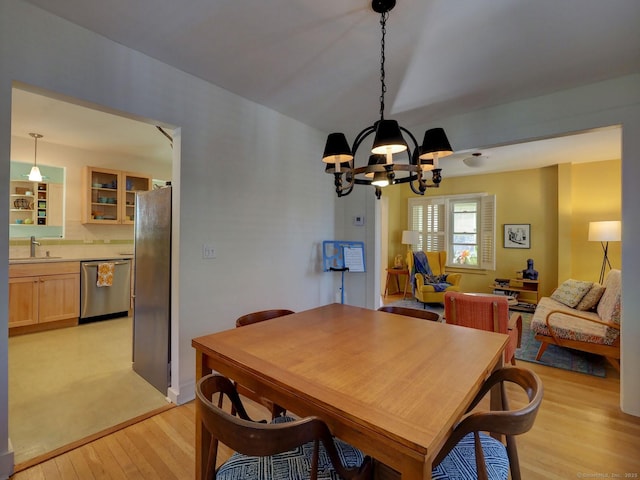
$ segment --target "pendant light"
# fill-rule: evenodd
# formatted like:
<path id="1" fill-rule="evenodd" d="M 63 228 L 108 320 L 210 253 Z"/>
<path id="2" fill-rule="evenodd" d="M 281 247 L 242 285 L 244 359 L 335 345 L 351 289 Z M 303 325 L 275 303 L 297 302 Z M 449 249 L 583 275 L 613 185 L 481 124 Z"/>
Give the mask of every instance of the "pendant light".
<path id="1" fill-rule="evenodd" d="M 372 10 L 380 14 L 381 40 L 380 73 L 381 90 L 380 99 L 380 118 L 372 125 L 360 131 L 350 149 L 344 133 L 331 133 L 327 138 L 322 160 L 326 165 L 325 172 L 334 176 L 335 191 L 338 197 L 347 196 L 352 190 L 354 185 L 374 185 L 377 199 L 381 197 L 381 188 L 387 185 L 407 183 L 415 194 L 423 195 L 427 188 L 438 187 L 442 179 L 438 159 L 453 153 L 443 128 L 433 128 L 425 132 L 423 143 L 419 146 L 414 136 L 396 121 L 384 118 L 384 99 L 386 90 L 385 75 L 385 47 L 386 23 L 390 11 L 396 6 L 396 0 L 372 0 Z M 368 137 L 375 134 L 367 165 L 359 167 L 354 166 L 356 153 L 362 142 Z M 427 173 L 431 171 L 431 184 L 426 179 Z M 404 134 L 411 142 L 405 140 Z M 399 155 L 400 159 L 393 157 Z"/>
<path id="2" fill-rule="evenodd" d="M 34 164 L 28 176 L 28 180 L 34 182 L 42 182 L 43 178 L 39 169 L 37 165 L 37 143 L 38 139 L 43 137 L 43 135 L 36 133 L 28 133 L 33 138 L 35 142 L 34 153 Z"/>

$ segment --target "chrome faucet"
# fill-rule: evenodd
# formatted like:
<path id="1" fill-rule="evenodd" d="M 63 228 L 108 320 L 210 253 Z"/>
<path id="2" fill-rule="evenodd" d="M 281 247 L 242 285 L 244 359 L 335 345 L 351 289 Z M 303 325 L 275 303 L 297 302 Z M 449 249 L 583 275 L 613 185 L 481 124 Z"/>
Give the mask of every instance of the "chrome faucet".
<path id="1" fill-rule="evenodd" d="M 40 246 L 40 243 L 35 240 L 35 236 L 31 236 L 30 239 L 30 258 L 32 258 L 36 257 L 36 246 Z"/>

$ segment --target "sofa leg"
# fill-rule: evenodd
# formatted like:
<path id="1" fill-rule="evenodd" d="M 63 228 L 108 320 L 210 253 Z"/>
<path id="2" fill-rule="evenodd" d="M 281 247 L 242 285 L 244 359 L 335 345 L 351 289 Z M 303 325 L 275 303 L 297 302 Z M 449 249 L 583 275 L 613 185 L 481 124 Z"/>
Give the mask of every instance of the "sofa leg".
<path id="1" fill-rule="evenodd" d="M 538 362 L 546 349 L 548 345 L 548 343 L 544 342 L 542 342 L 540 346 L 536 356 L 536 359 Z"/>

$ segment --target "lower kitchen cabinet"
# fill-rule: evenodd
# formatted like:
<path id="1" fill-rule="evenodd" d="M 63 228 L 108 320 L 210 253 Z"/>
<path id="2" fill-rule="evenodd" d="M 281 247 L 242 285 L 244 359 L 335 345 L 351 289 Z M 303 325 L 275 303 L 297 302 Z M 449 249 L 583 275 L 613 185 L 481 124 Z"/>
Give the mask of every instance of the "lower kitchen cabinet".
<path id="1" fill-rule="evenodd" d="M 80 300 L 80 262 L 49 262 L 43 263 L 13 264 L 9 266 L 9 334 L 24 333 L 63 326 L 76 325 L 78 320 Z"/>

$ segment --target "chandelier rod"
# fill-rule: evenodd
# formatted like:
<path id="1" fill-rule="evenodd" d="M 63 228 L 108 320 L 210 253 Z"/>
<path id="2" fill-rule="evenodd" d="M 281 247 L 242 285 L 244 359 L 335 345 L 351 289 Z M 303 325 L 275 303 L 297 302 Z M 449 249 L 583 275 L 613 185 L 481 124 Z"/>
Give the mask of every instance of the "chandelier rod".
<path id="1" fill-rule="evenodd" d="M 387 90 L 385 80 L 385 48 L 386 26 L 386 22 L 389 16 L 389 12 L 388 10 L 381 13 L 380 23 L 381 27 L 381 45 L 380 68 L 380 81 L 381 85 L 380 104 L 380 120 L 384 120 L 385 94 Z"/>

